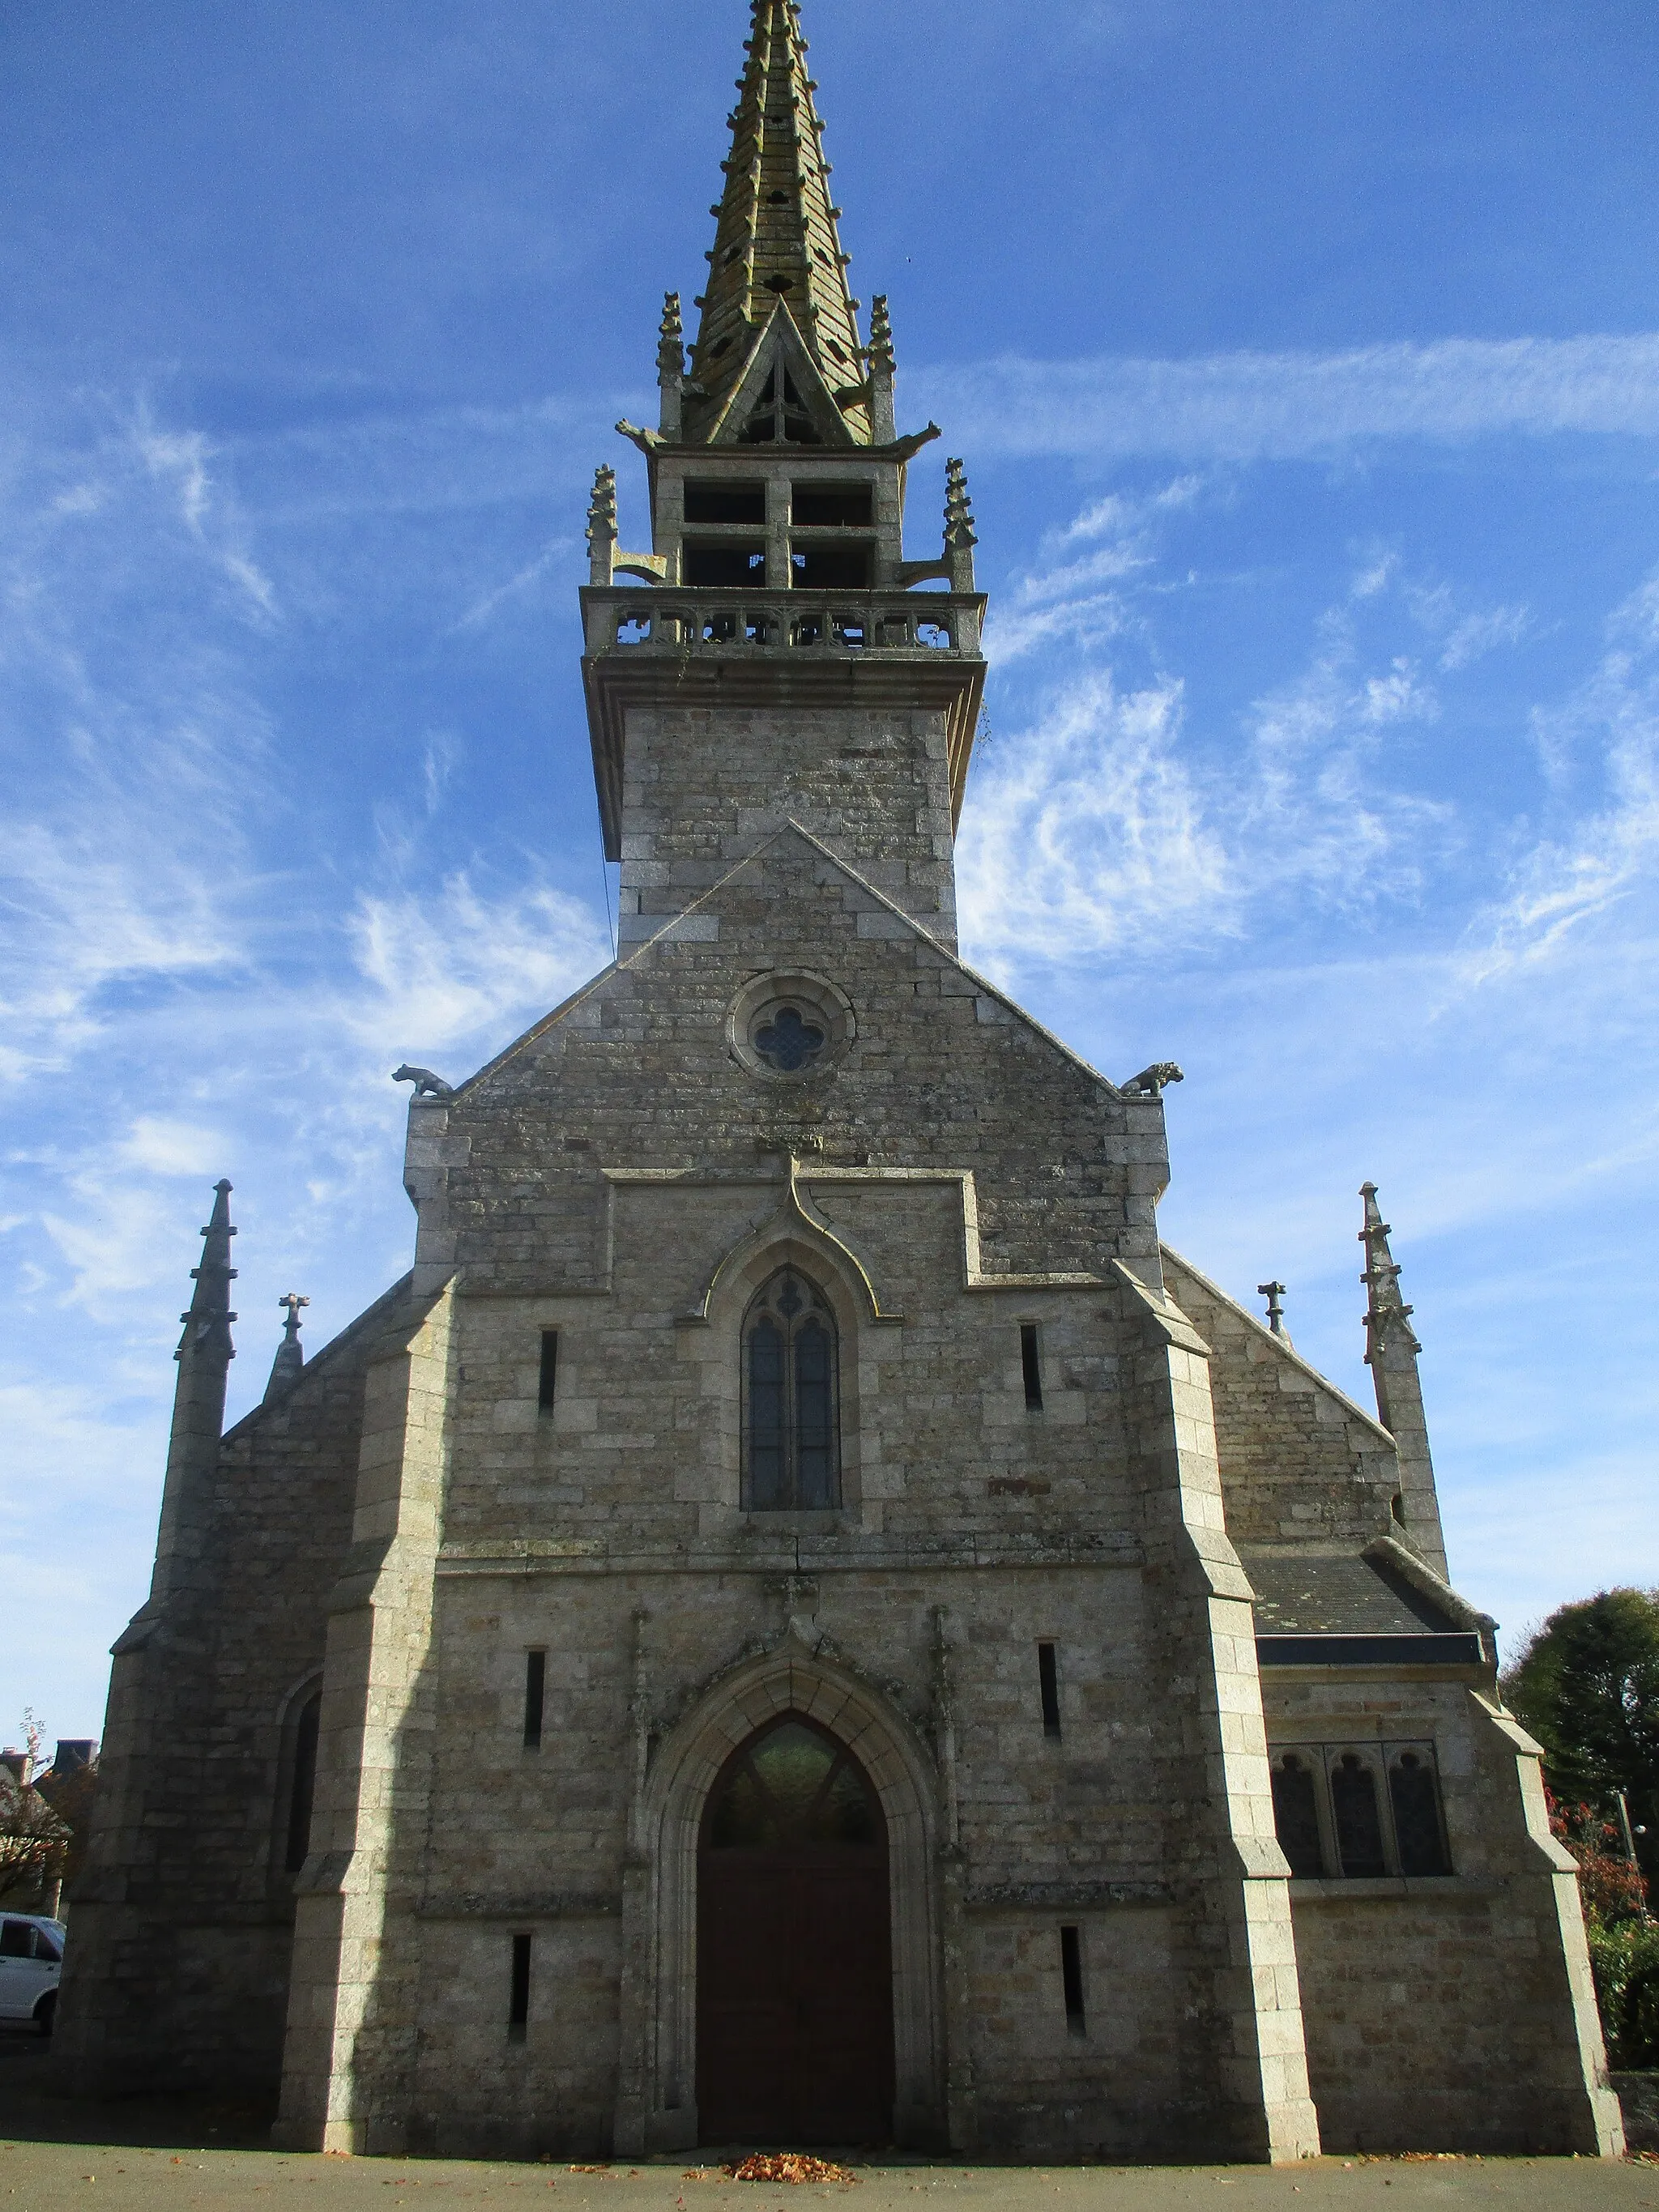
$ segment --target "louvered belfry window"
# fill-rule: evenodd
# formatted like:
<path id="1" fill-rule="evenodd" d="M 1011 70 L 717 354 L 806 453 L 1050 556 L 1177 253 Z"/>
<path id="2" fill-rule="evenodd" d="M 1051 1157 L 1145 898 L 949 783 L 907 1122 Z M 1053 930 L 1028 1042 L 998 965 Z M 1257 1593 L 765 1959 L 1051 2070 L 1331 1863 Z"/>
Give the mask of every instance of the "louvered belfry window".
<path id="1" fill-rule="evenodd" d="M 744 1326 L 744 1504 L 749 1511 L 831 1510 L 839 1504 L 837 1341 L 833 1316 L 821 1292 L 793 1268 L 775 1274 L 751 1303 Z"/>

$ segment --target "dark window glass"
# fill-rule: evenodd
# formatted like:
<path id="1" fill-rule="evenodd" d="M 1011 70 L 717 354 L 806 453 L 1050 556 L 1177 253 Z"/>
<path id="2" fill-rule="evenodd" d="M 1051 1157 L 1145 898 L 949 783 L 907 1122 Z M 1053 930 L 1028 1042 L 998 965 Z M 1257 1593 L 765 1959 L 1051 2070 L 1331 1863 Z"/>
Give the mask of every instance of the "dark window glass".
<path id="1" fill-rule="evenodd" d="M 775 1322 L 764 1316 L 751 1328 L 749 1340 L 750 1391 L 750 1466 L 752 1509 L 763 1510 L 788 1504 L 787 1459 L 785 1414 L 786 1338 Z"/>
<path id="2" fill-rule="evenodd" d="M 1056 1646 L 1051 1642 L 1040 1642 L 1037 1646 L 1041 1707 L 1045 1735 L 1057 1739 L 1061 1733 L 1057 1680 Z"/>
<path id="3" fill-rule="evenodd" d="M 1445 1845 L 1437 1776 L 1432 1763 L 1423 1754 L 1407 1750 L 1397 1754 L 1389 1768 L 1389 1785 L 1401 1874 L 1411 1875 L 1438 1875 L 1451 1872 Z"/>
<path id="4" fill-rule="evenodd" d="M 558 1336 L 557 1330 L 543 1330 L 541 1334 L 538 1388 L 538 1406 L 543 1412 L 552 1411 L 556 1401 Z"/>
<path id="5" fill-rule="evenodd" d="M 1028 1410 L 1041 1410 L 1043 1403 L 1038 1328 L 1036 1324 L 1021 1324 L 1020 1331 L 1022 1364 L 1025 1403 Z"/>
<path id="6" fill-rule="evenodd" d="M 28 1958 L 33 1954 L 33 1931 L 27 1922 L 9 1919 L 0 1923 L 0 1957 Z"/>
<path id="7" fill-rule="evenodd" d="M 792 486 L 792 520 L 803 526 L 856 527 L 869 526 L 872 524 L 872 488 L 867 483 L 799 483 Z"/>
<path id="8" fill-rule="evenodd" d="M 1377 1878 L 1387 1874 L 1375 1777 L 1370 1767 L 1354 1753 L 1342 1753 L 1330 1771 L 1331 1799 L 1341 1873 L 1348 1878 Z"/>
<path id="9" fill-rule="evenodd" d="M 510 1974 L 508 2027 L 510 2039 L 522 2041 L 526 2033 L 529 2008 L 532 1937 L 528 1934 L 519 1934 L 513 1936 Z"/>
<path id="10" fill-rule="evenodd" d="M 1272 1787 L 1277 1838 L 1295 1877 L 1319 1877 L 1324 1871 L 1316 1797 L 1316 1778 L 1312 1768 L 1299 1756 L 1288 1753 L 1273 1767 Z"/>
<path id="11" fill-rule="evenodd" d="M 543 1650 L 531 1650 L 526 1654 L 523 1741 L 526 1748 L 539 1748 L 542 1741 L 544 1705 L 546 1654 Z"/>
<path id="12" fill-rule="evenodd" d="M 861 1767 L 851 1752 L 799 1719 L 790 1716 L 772 1728 L 734 1759 L 711 1795 L 703 1837 L 708 1849 L 793 1849 L 829 1846 L 866 1847 L 878 1843 L 884 1829 Z"/>
<path id="13" fill-rule="evenodd" d="M 308 1698 L 301 1710 L 295 1727 L 293 1772 L 290 1791 L 285 1869 L 291 1873 L 299 1872 L 309 1854 L 313 1808 L 320 1716 L 321 1694 L 319 1691 Z"/>
<path id="14" fill-rule="evenodd" d="M 838 1503 L 837 1348 L 833 1320 L 821 1297 L 792 1270 L 775 1276 L 753 1304 L 744 1329 L 744 1481 L 746 1510 L 829 1510 Z"/>
<path id="15" fill-rule="evenodd" d="M 1063 1990 L 1068 2029 L 1071 2033 L 1080 2037 L 1086 2033 L 1079 1929 L 1074 1926 L 1062 1926 L 1060 1931 Z"/>
<path id="16" fill-rule="evenodd" d="M 693 524 L 765 525 L 767 518 L 764 484 L 687 481 L 684 489 L 685 521 Z"/>
<path id="17" fill-rule="evenodd" d="M 812 1064 L 823 1052 L 827 1040 L 823 1027 L 807 1019 L 794 1005 L 783 1005 L 755 1028 L 751 1040 L 755 1051 L 771 1066 L 782 1073 L 793 1074 Z"/>
<path id="18" fill-rule="evenodd" d="M 833 1349 L 829 1334 L 815 1316 L 802 1324 L 794 1340 L 798 1455 L 798 1501 L 803 1507 L 825 1509 L 832 1504 L 833 1471 L 833 1389 L 831 1363 Z"/>

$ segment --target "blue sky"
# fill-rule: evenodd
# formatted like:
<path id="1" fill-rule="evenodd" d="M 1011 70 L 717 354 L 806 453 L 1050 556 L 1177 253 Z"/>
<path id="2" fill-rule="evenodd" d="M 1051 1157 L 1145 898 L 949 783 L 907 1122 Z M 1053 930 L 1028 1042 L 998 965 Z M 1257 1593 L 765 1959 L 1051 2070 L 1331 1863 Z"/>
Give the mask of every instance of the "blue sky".
<path id="1" fill-rule="evenodd" d="M 1647 4 L 1182 0 L 1039 9 L 1009 0 L 808 0 L 806 24 L 856 292 L 891 295 L 902 421 L 946 427 L 911 473 L 912 549 L 936 545 L 944 450 L 967 457 L 993 607 L 988 723 L 959 843 L 965 951 L 1110 1075 L 1176 1058 L 1167 1237 L 1240 1297 L 1279 1275 L 1297 1346 L 1364 1404 L 1357 1186 L 1378 1181 L 1413 1305 L 1455 1579 L 1516 1637 L 1554 1604 L 1614 1582 L 1659 1583 L 1659 1057 L 1654 1015 L 1659 885 L 1659 29 Z M 147 1586 L 180 1310 L 214 1178 L 233 1178 L 240 1272 L 233 1416 L 261 1393 L 289 1288 L 306 1292 L 313 1351 L 408 1264 L 413 1221 L 399 1182 L 404 1057 L 462 1075 L 609 957 L 605 889 L 577 669 L 582 515 L 594 465 L 619 467 L 624 538 L 643 536 L 642 471 L 609 425 L 650 410 L 661 292 L 698 289 L 747 8 L 556 0 L 285 0 L 283 7 L 27 0 L 0 17 L 0 1101 L 1 1735 L 28 1704 L 52 1735 L 99 1732 L 109 1644 Z"/>

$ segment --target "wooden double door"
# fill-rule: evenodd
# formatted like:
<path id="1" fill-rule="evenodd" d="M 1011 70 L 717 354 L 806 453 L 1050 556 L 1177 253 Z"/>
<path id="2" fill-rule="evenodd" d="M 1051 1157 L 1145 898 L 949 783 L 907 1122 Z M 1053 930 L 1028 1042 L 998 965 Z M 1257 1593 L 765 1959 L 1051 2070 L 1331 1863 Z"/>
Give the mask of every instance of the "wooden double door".
<path id="1" fill-rule="evenodd" d="M 702 1826 L 698 1855 L 697 2093 L 704 2142 L 843 2145 L 883 2143 L 890 2140 L 894 2092 L 891 1957 L 886 1832 L 880 1806 L 858 1761 L 847 1748 L 799 1714 L 786 1714 L 733 1754 L 712 1790 Z"/>

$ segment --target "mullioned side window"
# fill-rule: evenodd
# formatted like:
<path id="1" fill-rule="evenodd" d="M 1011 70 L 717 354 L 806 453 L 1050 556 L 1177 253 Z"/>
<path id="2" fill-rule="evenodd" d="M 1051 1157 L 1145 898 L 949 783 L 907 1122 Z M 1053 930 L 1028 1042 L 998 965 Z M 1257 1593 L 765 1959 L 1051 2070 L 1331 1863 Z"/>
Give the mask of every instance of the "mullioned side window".
<path id="1" fill-rule="evenodd" d="M 1272 1784 L 1277 1837 L 1295 1877 L 1358 1880 L 1449 1875 L 1452 1869 L 1433 1742 L 1419 1741 L 1275 1746 L 1271 1750 Z"/>

